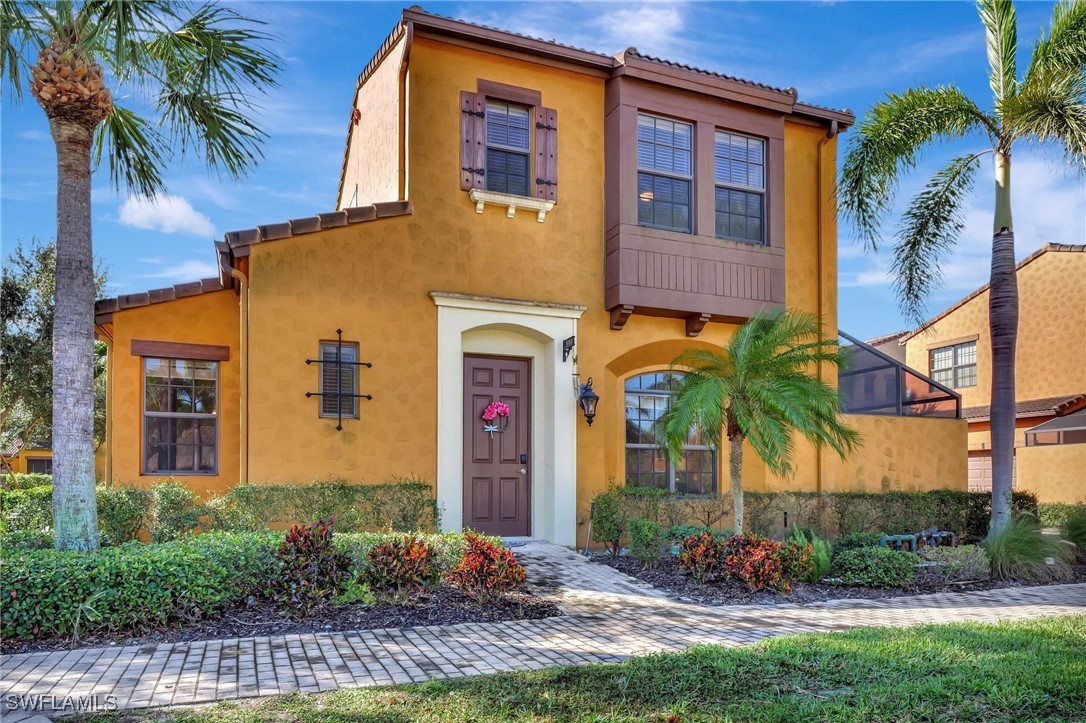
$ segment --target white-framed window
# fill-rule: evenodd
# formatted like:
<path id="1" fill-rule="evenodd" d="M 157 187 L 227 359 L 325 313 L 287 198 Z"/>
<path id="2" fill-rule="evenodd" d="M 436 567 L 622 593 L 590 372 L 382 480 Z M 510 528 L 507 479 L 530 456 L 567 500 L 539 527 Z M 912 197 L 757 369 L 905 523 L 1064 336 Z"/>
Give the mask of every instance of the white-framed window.
<path id="1" fill-rule="evenodd" d="M 717 455 L 715 450 L 705 442 L 699 430 L 693 430 L 680 458 L 669 465 L 664 455 L 658 437 L 658 421 L 669 408 L 677 393 L 677 384 L 683 374 L 672 372 L 655 372 L 628 378 L 625 383 L 626 427 L 625 454 L 627 486 L 655 487 L 682 494 L 711 494 L 717 491 Z"/>
<path id="2" fill-rule="evenodd" d="M 320 417 L 343 418 L 359 418 L 359 409 L 358 389 L 359 367 L 358 345 L 354 343 L 320 342 Z"/>
<path id="3" fill-rule="evenodd" d="M 143 474 L 216 474 L 218 458 L 218 361 L 209 361 L 144 357 L 144 386 L 142 468 Z"/>
<path id="4" fill-rule="evenodd" d="M 693 190 L 693 124 L 645 114 L 639 114 L 637 124 L 637 161 L 638 225 L 687 233 L 692 232 Z"/>
<path id="5" fill-rule="evenodd" d="M 530 196 L 531 165 L 530 144 L 532 111 L 529 107 L 492 100 L 486 100 L 486 190 L 522 196 Z"/>
<path id="6" fill-rule="evenodd" d="M 976 340 L 933 349 L 929 352 L 930 374 L 931 378 L 937 382 L 951 388 L 961 388 L 975 386 L 977 382 L 977 357 Z"/>
<path id="7" fill-rule="evenodd" d="M 719 238 L 763 245 L 766 240 L 765 229 L 766 189 L 765 178 L 765 144 L 763 140 L 717 130 L 715 136 L 714 160 L 715 164 L 715 235 Z"/>

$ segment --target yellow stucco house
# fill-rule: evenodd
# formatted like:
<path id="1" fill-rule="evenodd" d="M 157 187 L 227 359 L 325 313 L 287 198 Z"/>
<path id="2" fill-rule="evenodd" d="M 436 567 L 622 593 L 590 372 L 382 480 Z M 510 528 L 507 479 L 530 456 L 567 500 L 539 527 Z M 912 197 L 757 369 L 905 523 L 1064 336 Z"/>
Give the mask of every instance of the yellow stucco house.
<path id="1" fill-rule="evenodd" d="M 583 538 L 590 500 L 614 479 L 695 494 L 716 491 L 727 461 L 714 450 L 692 443 L 681 461 L 668 465 L 648 432 L 670 400 L 669 362 L 689 346 L 722 345 L 738 325 L 760 309 L 798 308 L 821 315 L 830 334 L 837 329 L 837 234 L 832 202 L 838 135 L 854 121 L 852 114 L 801 103 L 796 93 L 627 51 L 611 57 L 409 9 L 361 73 L 354 100 L 336 206 L 330 212 L 229 233 L 216 245 L 220 277 L 103 301 L 97 305 L 97 331 L 109 344 L 107 479 L 120 482 L 177 477 L 202 494 L 221 491 L 240 480 L 275 483 L 335 476 L 368 483 L 410 473 L 434 482 L 444 527 L 542 538 L 571 546 Z M 892 415 L 850 417 L 867 441 L 863 453 L 846 462 L 803 445 L 795 479 L 775 479 L 755 460 L 744 467 L 750 490 L 924 489 L 948 487 L 965 478 L 965 423 L 955 418 L 906 418 Z M 592 419 L 586 413 L 588 383 L 598 400 Z"/>
<path id="2" fill-rule="evenodd" d="M 1020 306 L 1016 366 L 1016 396 L 1015 487 L 1034 491 L 1042 502 L 1074 502 L 1086 499 L 1086 245 L 1049 244 L 1018 263 L 1017 270 Z M 989 288 L 986 284 L 900 340 L 906 351 L 906 363 L 961 393 L 963 413 L 969 424 L 969 488 L 976 490 L 991 489 L 991 443 L 989 417 L 991 394 L 991 343 L 988 321 Z"/>

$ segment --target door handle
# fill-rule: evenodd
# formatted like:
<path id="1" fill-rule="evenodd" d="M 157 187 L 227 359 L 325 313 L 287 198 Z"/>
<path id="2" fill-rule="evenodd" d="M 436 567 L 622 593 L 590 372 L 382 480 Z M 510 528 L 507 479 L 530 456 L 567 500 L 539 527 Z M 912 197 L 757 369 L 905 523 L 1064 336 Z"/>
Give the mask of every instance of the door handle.
<path id="1" fill-rule="evenodd" d="M 520 470 L 519 468 L 519 473 L 523 475 L 527 473 L 527 469 L 525 468 L 521 468 Z"/>

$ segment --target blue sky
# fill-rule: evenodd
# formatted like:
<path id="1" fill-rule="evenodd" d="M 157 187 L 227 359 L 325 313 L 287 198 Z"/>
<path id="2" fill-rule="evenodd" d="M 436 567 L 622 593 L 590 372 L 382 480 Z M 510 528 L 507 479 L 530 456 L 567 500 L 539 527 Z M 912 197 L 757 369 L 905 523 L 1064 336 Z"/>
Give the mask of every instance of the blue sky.
<path id="1" fill-rule="evenodd" d="M 800 100 L 863 113 L 884 94 L 918 84 L 955 83 L 985 106 L 989 105 L 983 32 L 970 2 L 518 3 L 424 3 L 431 11 L 610 53 L 632 46 L 647 53 L 799 91 Z M 177 161 L 168 174 L 169 195 L 156 208 L 112 191 L 105 173 L 96 174 L 92 199 L 95 249 L 111 270 L 112 293 L 128 293 L 215 275 L 212 240 L 231 230 L 333 210 L 356 77 L 396 21 L 403 4 L 343 2 L 233 3 L 241 11 L 267 20 L 287 65 L 280 86 L 263 99 L 262 123 L 270 136 L 265 160 L 248 179 L 236 184 L 212 176 L 195 162 Z M 0 239 L 5 257 L 20 239 L 51 239 L 55 230 L 55 158 L 44 115 L 31 99 L 18 106 L 3 101 L 0 156 Z M 1014 156 L 1015 223 L 1019 258 L 1048 242 L 1086 243 L 1086 182 L 1070 173 L 1057 152 L 1021 146 Z M 849 228 L 840 228 L 840 326 L 866 338 L 910 326 L 901 317 L 887 279 L 888 254 L 870 255 L 854 242 Z M 943 267 L 944 288 L 929 301 L 934 313 L 986 281 L 990 261 L 991 195 L 990 168 L 980 175 L 961 243 Z M 1050 2 L 1019 3 L 1021 65 L 1052 12 Z M 935 151 L 901 194 L 903 199 L 952 151 L 981 147 L 965 142 Z"/>

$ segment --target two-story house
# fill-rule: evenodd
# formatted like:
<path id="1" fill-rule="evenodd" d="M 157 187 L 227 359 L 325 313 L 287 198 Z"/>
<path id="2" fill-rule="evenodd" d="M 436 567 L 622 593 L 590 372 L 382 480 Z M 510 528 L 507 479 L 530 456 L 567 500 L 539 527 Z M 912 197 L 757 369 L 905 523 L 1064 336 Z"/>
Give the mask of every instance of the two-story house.
<path id="1" fill-rule="evenodd" d="M 1048 244 L 1018 264 L 1019 318 L 1015 381 L 1016 393 L 1015 486 L 1035 492 L 1044 502 L 1072 502 L 1086 499 L 1086 245 Z M 991 440 L 989 420 L 992 382 L 991 343 L 988 320 L 989 288 L 986 284 L 900 340 L 906 352 L 906 363 L 960 393 L 969 431 L 969 489 L 991 490 Z"/>
<path id="2" fill-rule="evenodd" d="M 217 245 L 220 277 L 98 303 L 97 331 L 110 344 L 108 478 L 119 482 L 175 476 L 205 494 L 239 482 L 301 481 L 330 476 L 372 482 L 414 473 L 434 482 L 444 527 L 541 538 L 569 545 L 582 541 L 590 500 L 613 480 L 699 494 L 717 490 L 727 456 L 693 438 L 682 458 L 668 463 L 653 438 L 653 425 L 673 396 L 671 361 L 690 346 L 718 346 L 758 309 L 798 308 L 821 315 L 829 335 L 836 334 L 836 220 L 832 203 L 838 135 L 853 122 L 852 114 L 801 103 L 796 93 L 627 51 L 613 57 L 409 9 L 360 75 L 349 120 L 338 202 L 330 212 L 229 233 Z M 848 462 L 801 444 L 795 479 L 776 479 L 750 453 L 744 480 L 751 489 L 927 489 L 965 478 L 965 425 L 960 419 L 851 418 L 867 440 L 865 452 Z"/>

